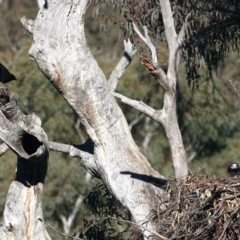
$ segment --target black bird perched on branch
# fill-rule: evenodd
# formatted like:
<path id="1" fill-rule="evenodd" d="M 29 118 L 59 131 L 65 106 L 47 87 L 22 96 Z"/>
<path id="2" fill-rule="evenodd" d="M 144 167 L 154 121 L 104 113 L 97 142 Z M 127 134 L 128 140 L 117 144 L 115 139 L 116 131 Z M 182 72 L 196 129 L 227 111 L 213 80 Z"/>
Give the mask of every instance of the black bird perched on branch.
<path id="1" fill-rule="evenodd" d="M 13 80 L 17 80 L 15 76 L 9 72 L 7 68 L 5 68 L 0 62 L 0 83 L 1 81 L 4 85 L 5 84 Z"/>
<path id="2" fill-rule="evenodd" d="M 238 164 L 237 163 L 233 163 L 229 165 L 227 171 L 229 176 L 231 177 L 240 176 L 240 168 Z"/>

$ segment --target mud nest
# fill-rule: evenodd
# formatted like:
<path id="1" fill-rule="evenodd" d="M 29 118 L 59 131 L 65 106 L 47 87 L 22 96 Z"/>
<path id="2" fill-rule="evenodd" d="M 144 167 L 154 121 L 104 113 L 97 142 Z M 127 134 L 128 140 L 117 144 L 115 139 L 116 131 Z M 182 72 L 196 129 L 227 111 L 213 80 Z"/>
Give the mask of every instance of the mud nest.
<path id="1" fill-rule="evenodd" d="M 169 239 L 185 240 L 190 239 L 199 240 L 240 240 L 240 177 L 228 178 L 219 178 L 210 180 L 207 175 L 202 173 L 193 176 L 189 176 L 187 180 L 176 187 L 176 184 L 170 182 L 169 187 L 169 191 L 170 201 L 167 202 L 167 209 L 157 211 L 159 225 L 158 233 Z M 163 205 L 160 206 L 161 209 Z"/>

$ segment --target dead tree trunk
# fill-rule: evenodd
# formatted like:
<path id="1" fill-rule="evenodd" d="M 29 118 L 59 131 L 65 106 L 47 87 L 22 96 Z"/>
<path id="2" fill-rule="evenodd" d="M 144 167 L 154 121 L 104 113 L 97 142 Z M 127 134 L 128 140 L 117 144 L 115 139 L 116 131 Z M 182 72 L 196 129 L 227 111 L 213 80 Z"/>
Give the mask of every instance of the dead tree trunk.
<path id="1" fill-rule="evenodd" d="M 17 240 L 25 240 L 42 239 L 51 240 L 45 229 L 42 210 L 42 205 L 43 185 L 47 170 L 48 158 L 48 140 L 46 135 L 41 126 L 41 120 L 33 114 L 25 116 L 18 107 L 17 102 L 12 94 L 5 88 L 0 88 L 0 137 L 17 155 L 17 167 L 15 180 L 11 183 L 6 200 L 3 219 L 3 224 L 0 228 L 0 239 L 4 240 L 8 240 L 12 239 Z"/>
<path id="2" fill-rule="evenodd" d="M 142 55 L 142 64 L 149 69 L 150 73 L 152 74 L 164 91 L 163 109 L 159 110 L 156 110 L 147 105 L 142 102 L 130 99 L 118 93 L 113 93 L 113 95 L 121 99 L 126 104 L 145 114 L 163 126 L 170 146 L 175 174 L 176 178 L 183 179 L 188 175 L 188 169 L 183 142 L 177 118 L 177 106 L 176 102 L 177 94 L 176 88 L 178 71 L 180 58 L 181 46 L 185 39 L 185 30 L 189 22 L 184 23 L 179 34 L 177 34 L 175 29 L 173 15 L 171 8 L 170 1 L 166 0 L 159 0 L 165 29 L 165 33 L 169 51 L 169 57 L 167 73 L 164 72 L 158 64 L 157 51 L 148 34 L 148 30 L 146 26 L 143 25 L 144 35 L 138 30 L 137 26 L 133 23 L 134 30 L 142 40 L 149 48 L 151 52 L 151 57 L 149 59 Z"/>
<path id="3" fill-rule="evenodd" d="M 160 200 L 165 194 L 165 180 L 161 175 L 152 169 L 149 163 L 139 150 L 131 136 L 127 122 L 122 112 L 111 93 L 112 85 L 107 82 L 105 77 L 91 53 L 87 45 L 84 32 L 84 15 L 90 0 L 69 1 L 61 0 L 38 0 L 39 6 L 39 11 L 35 21 L 22 19 L 22 23 L 29 32 L 33 34 L 33 43 L 29 53 L 32 58 L 34 58 L 38 66 L 43 73 L 62 95 L 77 115 L 84 126 L 91 140 L 93 150 L 91 154 L 81 154 L 82 161 L 87 170 L 101 178 L 104 183 L 110 191 L 131 213 L 133 218 L 137 223 L 142 224 L 150 230 L 155 231 L 157 226 L 151 218 L 152 211 L 157 209 Z M 145 230 L 144 235 L 146 239 L 152 239 L 152 233 Z M 118 78 L 120 74 L 113 74 L 111 78 Z"/>

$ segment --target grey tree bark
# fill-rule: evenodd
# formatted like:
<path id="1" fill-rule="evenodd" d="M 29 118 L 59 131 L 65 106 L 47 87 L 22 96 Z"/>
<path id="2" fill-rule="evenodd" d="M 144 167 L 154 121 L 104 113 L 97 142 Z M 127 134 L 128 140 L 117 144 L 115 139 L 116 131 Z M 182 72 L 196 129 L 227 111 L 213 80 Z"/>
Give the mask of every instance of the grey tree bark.
<path id="1" fill-rule="evenodd" d="M 176 33 L 173 16 L 170 3 L 168 0 L 159 0 L 161 8 L 165 31 L 169 52 L 168 70 L 166 74 L 159 66 L 158 63 L 156 47 L 153 44 L 148 34 L 147 26 L 143 26 L 144 34 L 143 36 L 134 23 L 134 30 L 150 49 L 151 53 L 151 59 L 148 59 L 142 56 L 142 64 L 149 69 L 150 73 L 152 74 L 164 91 L 164 97 L 163 108 L 160 110 L 156 110 L 147 105 L 142 102 L 130 99 L 118 93 L 111 93 L 116 97 L 120 98 L 122 102 L 132 107 L 148 116 L 163 126 L 170 145 L 175 173 L 175 177 L 180 180 L 185 178 L 188 173 L 188 169 L 183 142 L 177 118 L 177 110 L 176 99 L 177 93 L 176 86 L 177 82 L 180 57 L 180 52 L 181 46 L 185 39 L 185 30 L 187 26 L 187 23 L 183 24 L 182 28 L 179 34 Z"/>
<path id="2" fill-rule="evenodd" d="M 35 114 L 25 115 L 19 109 L 16 99 L 7 88 L 0 88 L 0 137 L 5 143 L 5 144 L 15 152 L 17 156 L 17 163 L 16 178 L 11 184 L 7 195 L 3 217 L 3 223 L 0 229 L 0 239 L 4 240 L 15 239 L 13 240 L 44 239 L 51 239 L 45 229 L 42 210 L 42 205 L 43 185 L 47 170 L 48 158 L 48 140 L 46 135 L 41 126 L 41 121 Z M 5 146 L 5 152 L 7 149 Z"/>
<path id="3" fill-rule="evenodd" d="M 132 137 L 126 120 L 114 97 L 119 97 L 123 101 L 164 126 L 171 148 L 176 177 L 183 178 L 187 175 L 187 167 L 184 149 L 180 131 L 177 123 L 176 106 L 176 85 L 179 60 L 179 47 L 184 38 L 184 28 L 177 36 L 174 27 L 169 0 L 160 0 L 170 53 L 168 73 L 166 75 L 158 65 L 156 51 L 147 33 L 147 27 L 144 28 L 145 34 L 143 37 L 135 25 L 135 30 L 152 51 L 152 59 L 142 59 L 143 63 L 150 71 L 165 91 L 164 100 L 164 106 L 162 110 L 155 110 L 141 102 L 129 99 L 119 94 L 114 92 L 121 76 L 130 62 L 135 52 L 130 41 L 125 41 L 125 53 L 107 81 L 103 73 L 88 48 L 84 32 L 84 15 L 89 4 L 89 0 L 38 0 L 39 10 L 36 20 L 27 20 L 24 16 L 21 20 L 24 26 L 33 36 L 33 43 L 28 54 L 35 60 L 39 68 L 50 82 L 57 89 L 77 115 L 80 121 L 84 126 L 89 137 L 85 144 L 77 146 L 48 142 L 46 135 L 40 127 L 40 120 L 33 115 L 10 118 L 0 112 L 0 118 L 2 122 L 0 136 L 6 143 L 0 147 L 0 152 L 5 151 L 10 147 L 18 156 L 17 176 L 10 188 L 4 213 L 4 223 L 0 231 L 0 239 L 50 239 L 45 229 L 42 214 L 41 204 L 43 184 L 47 169 L 48 149 L 69 153 L 73 157 L 79 157 L 87 170 L 93 175 L 100 178 L 113 195 L 129 210 L 134 220 L 141 228 L 145 239 L 155 239 L 159 234 L 153 234 L 157 229 L 157 224 L 152 217 L 152 211 L 157 209 L 161 200 L 168 197 L 166 190 L 166 182 L 163 176 L 156 172 L 139 150 Z M 24 141 L 30 137 L 36 140 L 33 149 L 29 141 Z M 13 206 L 19 193 L 21 197 L 17 207 Z M 30 145 L 31 152 L 27 152 Z M 10 131 L 12 137 L 8 138 Z"/>
<path id="4" fill-rule="evenodd" d="M 109 84 L 90 51 L 87 44 L 84 32 L 84 15 L 89 4 L 89 0 L 74 1 L 52 0 L 45 1 L 39 0 L 39 13 L 34 21 L 23 18 L 22 22 L 25 27 L 33 36 L 33 43 L 29 52 L 30 56 L 34 58 L 39 68 L 49 80 L 62 95 L 70 106 L 75 112 L 84 126 L 90 138 L 86 145 L 92 145 L 92 150 L 87 153 L 80 154 L 83 163 L 87 170 L 101 179 L 110 191 L 131 213 L 134 221 L 146 227 L 151 231 L 155 231 L 157 226 L 151 218 L 152 210 L 157 209 L 159 203 L 165 192 L 165 178 L 155 171 L 139 150 L 132 137 L 128 125 L 124 116 L 111 93 L 111 90 L 117 85 L 113 82 L 118 80 L 121 73 L 117 74 L 113 72 Z M 144 235 L 146 239 L 152 238 L 152 233 L 145 230 Z M 74 149 L 70 148 L 70 155 L 74 155 Z M 130 57 L 133 53 L 133 51 L 127 53 Z M 120 60 L 127 66 L 126 61 Z"/>

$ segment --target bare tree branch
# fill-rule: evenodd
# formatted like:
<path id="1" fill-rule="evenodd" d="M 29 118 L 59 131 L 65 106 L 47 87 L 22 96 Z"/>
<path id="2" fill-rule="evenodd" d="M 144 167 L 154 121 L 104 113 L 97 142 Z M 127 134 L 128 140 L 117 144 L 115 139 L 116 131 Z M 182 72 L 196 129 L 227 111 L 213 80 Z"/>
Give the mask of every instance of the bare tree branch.
<path id="1" fill-rule="evenodd" d="M 83 200 L 83 196 L 81 195 L 79 195 L 75 202 L 75 205 L 71 213 L 68 217 L 63 216 L 65 215 L 60 214 L 60 216 L 59 216 L 63 224 L 64 232 L 65 234 L 69 234 L 70 233 L 70 229 L 76 216 L 76 215 L 78 212 L 80 208 L 80 206 Z"/>
<path id="2" fill-rule="evenodd" d="M 162 111 L 160 110 L 156 110 L 147 105 L 141 101 L 133 100 L 129 98 L 118 93 L 112 92 L 112 95 L 120 99 L 121 101 L 122 102 L 130 106 L 144 114 L 149 117 L 158 122 L 162 124 L 162 118 L 161 120 Z"/>
<path id="3" fill-rule="evenodd" d="M 146 26 L 143 27 L 145 36 L 145 38 L 138 29 L 136 25 L 133 22 L 134 29 L 135 31 L 139 36 L 146 44 L 150 49 L 151 51 L 152 56 L 152 60 L 151 61 L 145 57 L 141 57 L 141 61 L 144 66 L 148 68 L 150 72 L 154 77 L 160 85 L 165 91 L 167 91 L 171 90 L 171 89 L 168 83 L 166 74 L 164 72 L 158 65 L 156 49 L 151 40 L 148 34 L 148 31 Z"/>
<path id="4" fill-rule="evenodd" d="M 235 85 L 232 81 L 231 78 L 229 81 L 231 85 L 238 97 L 240 100 L 240 94 Z"/>
<path id="5" fill-rule="evenodd" d="M 142 142 L 142 146 L 145 151 L 146 151 L 152 138 L 156 132 L 156 130 L 155 132 L 156 128 L 160 125 L 155 121 L 151 123 L 150 120 L 150 118 L 148 117 L 145 118 L 144 129 L 146 133 Z"/>
<path id="6" fill-rule="evenodd" d="M 170 52 L 171 52 L 175 46 L 177 38 L 177 34 L 175 29 L 173 16 L 171 8 L 171 5 L 169 0 L 159 0 L 161 8 L 162 15 L 163 21 L 165 28 L 165 32 L 169 48 Z"/>
<path id="7" fill-rule="evenodd" d="M 132 121 L 129 123 L 129 126 L 130 132 L 134 126 L 142 120 L 145 116 L 144 114 L 139 114 L 139 113 L 138 111 L 136 118 Z"/>
<path id="8" fill-rule="evenodd" d="M 51 240 L 45 228 L 43 219 L 42 206 L 43 186 L 47 170 L 49 153 L 47 136 L 41 126 L 41 119 L 34 114 L 26 115 L 22 113 L 14 96 L 11 92 L 9 88 L 0 88 L 0 137 L 8 146 L 1 145 L 1 148 L 5 149 L 11 148 L 17 154 L 17 168 L 15 180 L 11 184 L 6 198 L 6 202 L 3 215 L 4 220 L 3 224 L 0 228 L 0 236 L 1 240 L 9 239 L 9 235 L 11 239 L 24 239 L 26 236 L 30 239 L 42 239 Z"/>
<path id="9" fill-rule="evenodd" d="M 159 67 L 158 66 L 158 63 L 156 49 L 151 40 L 148 34 L 148 31 L 146 26 L 143 26 L 145 36 L 142 35 L 142 34 L 137 27 L 135 23 L 133 23 L 134 30 L 138 35 L 145 43 L 150 49 L 151 51 L 152 57 L 152 61 L 155 68 Z"/>
<path id="10" fill-rule="evenodd" d="M 99 174 L 102 180 L 111 193 L 130 211 L 133 218 L 137 223 L 142 223 L 150 229 L 156 232 L 157 226 L 156 220 L 149 220 L 153 210 L 161 200 L 161 196 L 165 196 L 165 188 L 160 188 L 146 181 L 144 176 L 153 176 L 159 178 L 164 178 L 153 169 L 134 141 L 129 130 L 128 124 L 124 115 L 111 93 L 105 77 L 102 71 L 99 67 L 87 44 L 84 26 L 84 17 L 90 0 L 73 1 L 55 0 L 39 1 L 40 10 L 35 21 L 35 26 L 33 34 L 33 43 L 29 51 L 30 56 L 34 58 L 39 68 L 52 84 L 61 94 L 79 118 L 87 133 L 91 140 L 84 144 L 79 146 L 74 146 L 70 148 L 70 156 L 76 156 L 80 153 L 81 160 L 85 168 L 94 175 Z M 137 173 L 141 178 L 133 178 L 127 174 L 121 174 L 126 172 Z M 144 231 L 143 235 L 145 239 L 150 239 L 150 232 Z M 47 8 L 42 5 L 47 3 Z"/>
<path id="11" fill-rule="evenodd" d="M 137 51 L 136 49 L 134 50 L 131 42 L 129 38 L 127 41 L 125 39 L 124 42 L 125 50 L 123 56 L 120 60 L 115 68 L 111 74 L 108 81 L 109 90 L 111 91 L 115 91 L 116 88 L 119 80 L 132 60 L 132 58 Z"/>
<path id="12" fill-rule="evenodd" d="M 96 164 L 94 160 L 93 144 L 91 140 L 89 138 L 84 144 L 80 145 L 71 145 L 53 142 L 51 141 L 49 141 L 49 149 L 52 150 L 60 152 L 69 154 L 72 157 L 77 157 L 81 159 L 81 162 L 87 171 L 92 175 L 98 178 L 99 178 L 99 173 L 98 173 Z"/>
<path id="13" fill-rule="evenodd" d="M 168 240 L 169 239 L 162 235 L 161 235 L 156 232 L 151 230 L 144 226 L 140 224 L 135 223 L 131 221 L 117 218 L 116 217 L 108 216 L 107 217 L 99 218 L 95 219 L 94 222 L 82 233 L 84 234 L 91 228 L 100 221 L 106 221 L 110 219 L 118 222 L 126 223 L 131 225 L 136 226 L 143 229 L 144 231 L 148 231 L 152 234 L 158 237 L 159 237 L 164 240 Z"/>
<path id="14" fill-rule="evenodd" d="M 175 63 L 176 67 L 176 72 L 178 72 L 179 68 L 179 64 L 181 56 L 181 48 L 183 44 L 186 39 L 187 35 L 187 31 L 189 27 L 190 23 L 189 24 L 189 20 L 191 16 L 191 11 L 186 17 L 181 29 L 178 35 L 178 48 L 176 54 L 176 62 L 175 60 L 176 64 Z"/>
<path id="15" fill-rule="evenodd" d="M 186 38 L 187 29 L 189 25 L 189 20 L 191 16 L 191 12 L 186 16 L 185 21 L 183 24 L 181 29 L 178 35 L 178 42 L 179 46 L 183 46 L 182 45 Z"/>
<path id="16" fill-rule="evenodd" d="M 159 84 L 164 90 L 164 91 L 168 92 L 172 90 L 172 89 L 167 80 L 167 77 L 163 70 L 160 68 L 159 68 L 156 70 L 151 72 L 151 74 L 152 74 Z"/>
<path id="17" fill-rule="evenodd" d="M 85 142 L 86 140 L 85 136 L 84 136 L 80 127 L 81 125 L 81 121 L 80 123 L 79 117 L 74 125 L 75 130 L 76 130 L 79 137 L 81 141 L 81 142 Z"/>
<path id="18" fill-rule="evenodd" d="M 71 157 L 77 157 L 82 158 L 87 156 L 88 155 L 94 155 L 92 154 L 87 151 L 83 151 L 85 150 L 83 146 L 85 145 L 74 145 L 76 146 L 60 143 L 49 141 L 49 149 L 52 150 L 59 152 L 66 153 L 70 154 Z M 83 147 L 82 148 L 82 149 L 79 148 Z"/>
<path id="19" fill-rule="evenodd" d="M 164 90 L 166 92 L 170 92 L 171 90 L 171 88 L 167 80 L 167 77 L 163 70 L 160 68 L 156 69 L 153 65 L 151 61 L 145 57 L 141 57 L 141 62 L 150 72 L 152 76 L 156 79 L 159 84 Z"/>
<path id="20" fill-rule="evenodd" d="M 26 19 L 26 17 L 24 16 L 20 19 L 21 21 L 21 22 L 27 31 L 31 34 L 33 34 L 35 26 L 35 21 L 30 19 Z"/>
<path id="21" fill-rule="evenodd" d="M 144 230 L 148 231 L 156 236 L 157 236 L 164 240 L 168 240 L 168 238 L 164 237 L 166 236 L 161 235 L 154 231 L 149 230 L 148 228 L 143 226 L 140 224 L 135 223 L 131 221 L 122 219 L 119 219 L 115 217 L 112 217 L 110 218 L 119 222 L 127 223 L 131 225 L 138 226 L 139 228 L 143 228 Z"/>
<path id="22" fill-rule="evenodd" d="M 74 240 L 83 240 L 83 239 L 78 237 L 69 235 L 61 232 L 55 229 L 51 224 L 47 223 L 46 226 L 46 227 L 51 229 L 60 235 L 63 236 L 70 238 L 72 238 Z"/>
<path id="23" fill-rule="evenodd" d="M 16 44 L 13 44 L 13 42 L 8 31 L 6 30 L 9 29 L 8 25 L 7 27 L 6 25 L 2 30 L 4 33 L 6 39 L 6 43 L 8 44 L 10 49 L 14 52 L 16 53 L 17 52 L 17 48 Z"/>
<path id="24" fill-rule="evenodd" d="M 164 100 L 163 109 L 159 111 L 155 119 L 156 114 L 147 107 L 142 105 L 142 103 L 132 100 L 120 95 L 113 95 L 118 97 L 125 103 L 142 112 L 151 118 L 158 122 L 162 124 L 165 130 L 167 137 L 169 141 L 172 155 L 173 159 L 173 163 L 175 171 L 175 175 L 180 178 L 186 177 L 188 173 L 187 163 L 186 162 L 185 151 L 183 143 L 182 138 L 177 119 L 176 92 L 177 77 L 180 57 L 180 50 L 178 42 L 178 36 L 175 29 L 174 23 L 174 19 L 172 14 L 171 5 L 169 0 L 159 0 L 163 19 L 168 46 L 169 50 L 169 57 L 167 73 L 166 75 L 163 70 L 159 69 L 157 61 L 156 48 L 152 43 L 145 26 L 144 29 L 145 36 L 144 37 L 137 28 L 135 24 L 133 24 L 135 32 L 139 35 L 140 38 L 146 43 L 150 50 L 152 55 L 152 59 L 151 61 L 145 57 L 142 57 L 142 62 L 144 66 L 148 68 L 151 74 L 153 75 L 165 92 L 164 95 Z M 183 33 L 181 33 L 180 38 L 183 37 Z"/>
<path id="25" fill-rule="evenodd" d="M 58 143 L 50 141 L 49 142 L 49 149 L 52 150 L 59 152 L 66 153 L 70 153 L 70 150 L 72 146 L 67 144 Z M 81 152 L 81 150 L 79 153 L 80 156 Z"/>
<path id="26" fill-rule="evenodd" d="M 67 217 L 62 214 L 60 214 L 60 218 L 63 224 L 64 233 L 67 234 L 69 234 L 74 220 L 76 216 L 80 209 L 80 206 L 83 201 L 84 198 L 83 195 L 80 194 L 76 200 L 75 203 L 74 207 L 70 215 Z M 86 171 L 85 180 L 85 185 L 88 185 L 90 180 L 91 180 L 91 175 L 87 172 Z"/>

